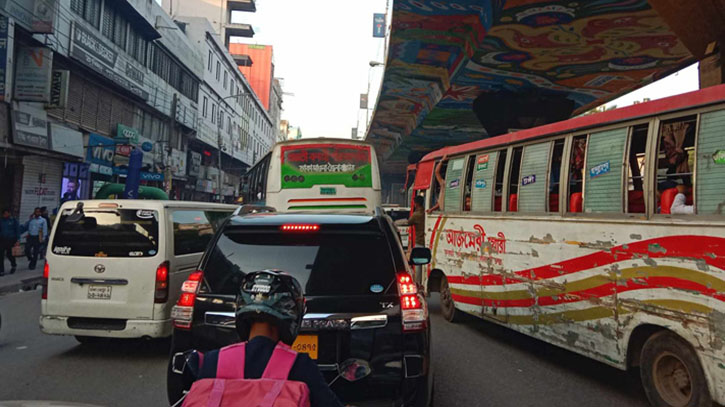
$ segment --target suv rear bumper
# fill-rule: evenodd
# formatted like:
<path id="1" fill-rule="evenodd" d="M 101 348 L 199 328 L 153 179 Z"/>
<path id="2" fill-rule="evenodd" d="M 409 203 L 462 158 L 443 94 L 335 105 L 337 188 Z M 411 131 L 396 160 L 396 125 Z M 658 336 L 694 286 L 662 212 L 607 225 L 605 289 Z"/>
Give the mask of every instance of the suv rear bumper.
<path id="1" fill-rule="evenodd" d="M 46 334 L 55 335 L 69 335 L 116 338 L 140 338 L 144 337 L 155 338 L 167 337 L 171 335 L 172 328 L 170 319 L 160 320 L 114 320 L 126 322 L 120 325 L 111 327 L 104 327 L 106 320 L 93 318 L 70 318 L 66 316 L 41 315 L 39 322 L 41 331 Z M 75 325 L 72 329 L 70 325 Z M 71 323 L 69 326 L 69 319 Z"/>

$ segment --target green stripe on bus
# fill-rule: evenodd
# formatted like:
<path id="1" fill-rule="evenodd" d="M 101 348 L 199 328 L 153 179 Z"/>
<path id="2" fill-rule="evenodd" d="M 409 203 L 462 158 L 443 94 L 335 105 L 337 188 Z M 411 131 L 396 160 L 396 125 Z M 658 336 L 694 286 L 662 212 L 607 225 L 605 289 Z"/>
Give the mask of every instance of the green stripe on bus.
<path id="1" fill-rule="evenodd" d="M 364 209 L 367 207 L 364 205 L 314 205 L 312 206 L 290 206 L 289 209 L 311 209 L 315 210 L 322 209 Z"/>

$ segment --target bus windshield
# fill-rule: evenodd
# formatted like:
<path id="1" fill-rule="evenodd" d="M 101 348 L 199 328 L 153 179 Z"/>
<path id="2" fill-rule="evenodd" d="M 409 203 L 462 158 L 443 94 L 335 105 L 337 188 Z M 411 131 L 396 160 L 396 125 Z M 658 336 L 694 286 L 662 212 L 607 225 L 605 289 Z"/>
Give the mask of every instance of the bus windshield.
<path id="1" fill-rule="evenodd" d="M 316 185 L 339 185 L 356 188 L 372 188 L 372 168 L 370 147 L 361 145 L 323 144 L 308 144 L 282 146 L 281 189 L 288 189 L 311 188 Z"/>

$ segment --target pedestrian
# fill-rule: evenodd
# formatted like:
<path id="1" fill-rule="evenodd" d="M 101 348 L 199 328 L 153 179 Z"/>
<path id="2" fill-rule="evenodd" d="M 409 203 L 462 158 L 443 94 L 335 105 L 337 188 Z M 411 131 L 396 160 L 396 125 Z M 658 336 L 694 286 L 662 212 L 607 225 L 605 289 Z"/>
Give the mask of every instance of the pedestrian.
<path id="1" fill-rule="evenodd" d="M 236 328 L 239 338 L 244 342 L 204 353 L 194 351 L 188 354 L 186 368 L 184 372 L 184 387 L 189 390 L 184 405 L 207 405 L 208 394 L 218 390 L 219 384 L 213 380 L 218 374 L 224 379 L 235 379 L 220 387 L 224 395 L 233 393 L 234 387 L 245 381 L 257 382 L 260 387 L 248 392 L 247 400 L 230 400 L 221 405 L 257 405 L 259 396 L 265 396 L 267 401 L 258 405 L 298 405 L 295 401 L 310 401 L 306 405 L 314 407 L 343 407 L 329 387 L 315 362 L 306 354 L 299 354 L 289 349 L 297 337 L 306 308 L 301 286 L 295 278 L 279 270 L 265 270 L 248 273 L 242 279 L 236 301 Z M 263 379 L 282 380 L 287 391 L 266 394 Z M 272 375 L 281 377 L 268 377 L 268 370 L 276 372 Z M 277 397 L 288 403 L 275 403 Z M 291 395 L 299 396 L 290 402 Z M 267 369 L 268 364 L 272 364 L 272 369 Z"/>
<path id="2" fill-rule="evenodd" d="M 39 259 L 44 259 L 49 239 L 48 238 L 52 229 L 52 225 L 47 208 L 44 206 L 40 208 L 41 210 L 41 216 L 46 222 L 47 227 L 48 231 L 44 240 L 41 244 L 39 254 Z"/>
<path id="3" fill-rule="evenodd" d="M 34 270 L 37 262 L 41 245 L 47 237 L 48 231 L 47 221 L 41 216 L 41 211 L 40 207 L 36 207 L 31 218 L 27 223 L 27 227 L 28 235 L 26 241 L 26 246 L 25 253 L 29 262 L 29 269 Z"/>
<path id="4" fill-rule="evenodd" d="M 10 209 L 6 208 L 2 210 L 2 218 L 0 218 L 0 276 L 4 276 L 4 257 L 7 256 L 11 265 L 10 274 L 12 274 L 16 271 L 17 265 L 12 249 L 19 240 L 20 234 L 20 224 L 12 215 Z"/>

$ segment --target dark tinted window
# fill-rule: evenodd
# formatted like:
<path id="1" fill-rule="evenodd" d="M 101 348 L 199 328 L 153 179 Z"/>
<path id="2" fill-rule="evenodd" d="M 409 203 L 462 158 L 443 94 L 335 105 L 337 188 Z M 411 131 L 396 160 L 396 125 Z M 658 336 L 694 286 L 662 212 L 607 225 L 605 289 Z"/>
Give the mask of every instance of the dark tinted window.
<path id="1" fill-rule="evenodd" d="M 403 219 L 407 219 L 409 218 L 411 214 L 409 209 L 394 209 L 392 210 L 386 210 L 385 213 L 392 218 L 393 221 L 395 221 Z"/>
<path id="2" fill-rule="evenodd" d="M 240 280 L 244 273 L 267 269 L 281 269 L 298 279 L 304 289 L 306 295 L 370 295 L 376 285 L 386 289 L 394 282 L 395 272 L 389 246 L 382 234 L 368 233 L 355 234 L 335 233 L 287 234 L 276 231 L 246 231 L 242 229 L 231 229 L 220 236 L 204 269 L 205 278 L 214 293 L 225 294 L 236 294 Z"/>
<path id="3" fill-rule="evenodd" d="M 68 217 L 73 210 L 67 210 L 62 213 L 53 241 L 53 252 L 57 255 L 111 257 L 151 257 L 157 254 L 158 248 L 158 212 L 153 210 L 119 209 L 121 210 L 85 211 L 85 216 L 77 221 L 71 221 Z"/>
<path id="4" fill-rule="evenodd" d="M 204 252 L 209 242 L 212 238 L 217 227 L 223 219 L 230 215 L 230 212 L 221 212 L 194 210 L 181 210 L 174 211 L 172 216 L 174 228 L 174 255 L 180 255 Z"/>

